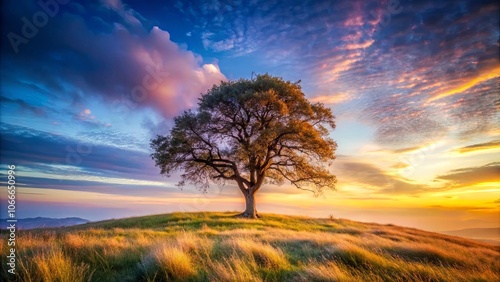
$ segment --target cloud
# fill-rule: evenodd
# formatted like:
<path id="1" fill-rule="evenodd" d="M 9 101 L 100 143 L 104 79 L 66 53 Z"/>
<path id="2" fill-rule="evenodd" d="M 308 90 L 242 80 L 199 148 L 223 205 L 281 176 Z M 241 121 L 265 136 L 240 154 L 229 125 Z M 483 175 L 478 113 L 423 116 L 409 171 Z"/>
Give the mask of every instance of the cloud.
<path id="1" fill-rule="evenodd" d="M 495 1 L 486 0 L 469 2 L 445 1 L 400 1 L 398 12 L 389 13 L 388 1 L 291 1 L 283 2 L 258 0 L 243 4 L 238 1 L 230 1 L 224 4 L 216 0 L 210 5 L 202 5 L 203 0 L 184 3 L 181 9 L 202 36 L 203 43 L 206 49 L 242 57 L 249 53 L 264 58 L 267 66 L 277 67 L 281 71 L 295 74 L 313 89 L 311 96 L 335 106 L 345 104 L 355 111 L 348 112 L 361 121 L 377 128 L 376 141 L 384 147 L 394 149 L 437 141 L 454 133 L 464 139 L 485 134 L 495 128 L 499 103 L 498 90 L 498 15 L 500 7 Z M 337 100 L 336 93 L 350 93 L 351 99 Z M 210 20 L 217 15 L 217 20 Z"/>
<path id="2" fill-rule="evenodd" d="M 471 153 L 476 152 L 494 150 L 500 149 L 500 140 L 496 140 L 488 142 L 475 144 L 462 147 L 458 148 L 452 151 L 461 154 Z"/>
<path id="3" fill-rule="evenodd" d="M 424 111 L 418 110 L 408 110 L 404 108 L 398 110 L 394 105 L 383 106 L 374 104 L 374 109 L 370 109 L 372 118 L 371 123 L 376 126 L 375 139 L 378 143 L 386 147 L 394 148 L 393 150 L 403 153 L 408 151 L 412 148 L 418 147 L 419 145 L 427 143 L 436 143 L 443 137 L 447 135 L 448 130 L 446 126 L 428 116 Z M 399 111 L 408 111 L 407 115 L 401 115 Z M 409 150 L 408 146 L 412 146 Z"/>
<path id="4" fill-rule="evenodd" d="M 95 119 L 95 116 L 91 114 L 91 110 L 89 109 L 85 109 L 79 113 L 76 117 L 78 119 L 84 121 L 91 121 Z"/>
<path id="5" fill-rule="evenodd" d="M 437 209 L 450 210 L 458 210 L 469 211 L 488 210 L 495 210 L 497 209 L 493 207 L 475 206 L 452 206 L 434 205 L 430 205 L 429 208 Z"/>
<path id="6" fill-rule="evenodd" d="M 12 164 L 16 165 L 16 173 L 22 176 L 22 180 L 18 184 L 25 188 L 91 192 L 108 195 L 143 197 L 151 200 L 150 196 L 161 197 L 166 201 L 176 198 L 188 199 L 195 197 L 193 205 L 202 194 L 191 187 L 181 191 L 175 185 L 179 180 L 177 175 L 166 178 L 159 174 L 159 170 L 150 157 L 150 149 L 140 150 L 123 146 L 124 143 L 131 143 L 137 141 L 123 133 L 116 134 L 108 130 L 104 133 L 97 133 L 93 131 L 88 131 L 78 139 L 63 136 L 23 127 L 0 123 L 1 134 L 0 139 L 0 165 Z M 238 189 L 229 184 L 225 189 L 230 189 L 232 194 L 237 194 L 239 199 Z M 111 145 L 102 142 L 103 134 L 106 141 L 116 143 Z M 135 146 L 146 146 L 146 142 L 140 142 Z M 218 199 L 226 197 L 219 192 Z M 5 179 L 5 173 L 0 172 L 0 176 Z M 215 183 L 212 188 L 218 191 Z M 49 203 L 53 199 L 44 199 Z"/>
<path id="7" fill-rule="evenodd" d="M 135 10 L 131 9 L 130 9 L 125 5 L 123 4 L 121 0 L 101 0 L 101 3 L 107 8 L 113 10 L 119 14 L 126 23 L 132 26 L 141 26 L 141 21 L 136 17 L 140 16 Z"/>
<path id="8" fill-rule="evenodd" d="M 336 104 L 344 102 L 349 100 L 353 98 L 347 93 L 338 93 L 340 94 L 336 94 L 324 95 L 316 96 L 310 99 L 311 102 L 318 102 L 326 104 Z"/>
<path id="9" fill-rule="evenodd" d="M 393 153 L 398 154 L 403 154 L 413 152 L 420 149 L 426 146 L 418 146 L 414 147 L 410 147 L 399 149 L 392 150 Z"/>
<path id="10" fill-rule="evenodd" d="M 167 197 L 179 196 L 183 193 L 174 185 L 168 185 L 164 183 L 151 183 L 151 181 L 145 181 L 126 179 L 120 179 L 109 177 L 101 177 L 92 179 L 87 174 L 87 179 L 83 179 L 82 174 L 77 175 L 65 175 L 59 178 L 38 177 L 24 176 L 23 179 L 23 184 L 24 188 L 46 189 L 50 189 L 72 191 L 79 191 L 92 192 L 104 194 L 110 194 L 126 196 L 136 196 L 153 195 Z"/>
<path id="11" fill-rule="evenodd" d="M 168 119 L 164 119 L 162 120 L 156 121 L 150 118 L 144 118 L 141 125 L 144 128 L 148 131 L 149 135 L 149 136 L 148 140 L 153 138 L 157 136 L 158 135 L 162 135 L 164 136 L 168 134 L 170 130 L 173 126 L 173 121 Z"/>
<path id="12" fill-rule="evenodd" d="M 365 185 L 372 189 L 374 194 L 388 195 L 399 194 L 416 194 L 424 192 L 428 190 L 427 186 L 419 184 L 414 184 L 409 182 L 405 179 L 392 175 L 384 171 L 373 164 L 352 160 L 348 157 L 338 157 L 334 165 L 334 170 L 340 184 L 344 183 L 349 185 L 358 184 Z"/>
<path id="13" fill-rule="evenodd" d="M 350 200 L 363 201 L 390 201 L 390 200 L 394 201 L 394 199 L 387 197 L 351 197 L 347 198 Z"/>
<path id="14" fill-rule="evenodd" d="M 500 162 L 495 162 L 483 166 L 477 167 L 471 167 L 459 169 L 452 170 L 447 174 L 436 177 L 436 180 L 443 180 L 447 181 L 454 187 L 463 187 L 470 186 L 476 184 L 488 182 L 496 182 L 500 183 Z"/>
<path id="15" fill-rule="evenodd" d="M 398 169 L 402 169 L 406 168 L 410 166 L 410 164 L 399 162 L 397 163 L 396 164 L 391 166 L 393 168 Z"/>
<path id="16" fill-rule="evenodd" d="M 46 112 L 43 108 L 32 105 L 25 101 L 21 99 L 11 99 L 7 97 L 1 96 L 0 95 L 0 100 L 2 103 L 7 103 L 17 105 L 21 111 L 27 111 L 32 113 L 36 115 L 37 116 L 42 116 L 40 117 L 46 116 Z"/>
<path id="17" fill-rule="evenodd" d="M 0 127 L 4 133 L 1 136 L 1 164 L 14 164 L 53 175 L 56 179 L 58 175 L 78 174 L 83 175 L 133 179 L 149 181 L 160 181 L 162 178 L 149 156 L 149 152 L 126 149 L 115 146 L 92 143 L 83 138 L 79 140 L 32 129 L 0 123 Z"/>
<path id="18" fill-rule="evenodd" d="M 89 4 L 86 12 L 89 16 L 81 16 L 69 6 L 63 13 L 51 19 L 51 23 L 58 29 L 41 29 L 36 36 L 27 44 L 20 46 L 20 55 L 15 55 L 7 39 L 2 42 L 2 68 L 9 68 L 13 71 L 5 75 L 7 79 L 20 80 L 25 78 L 59 97 L 72 97 L 74 105 L 96 96 L 112 109 L 122 106 L 129 110 L 151 107 L 158 111 L 165 117 L 173 117 L 185 109 L 194 107 L 200 94 L 205 92 L 215 84 L 226 79 L 215 62 L 205 64 L 201 57 L 172 41 L 168 32 L 156 26 L 147 29 L 137 18 L 136 12 L 120 1 L 103 1 L 104 10 Z M 6 17 L 2 22 L 4 32 L 10 31 L 18 32 L 19 18 L 30 10 L 19 11 L 12 5 L 4 5 Z M 109 22 L 109 9 L 121 16 Z M 30 68 L 19 68 L 28 64 Z M 48 71 L 51 75 L 45 76 Z"/>
<path id="19" fill-rule="evenodd" d="M 471 88 L 481 84 L 486 81 L 496 78 L 500 76 L 500 65 L 491 69 L 481 70 L 483 71 L 474 77 L 468 78 L 467 77 L 468 81 L 462 83 L 449 89 L 442 92 L 437 93 L 435 96 L 431 97 L 428 101 L 430 102 L 450 96 L 462 93 Z"/>

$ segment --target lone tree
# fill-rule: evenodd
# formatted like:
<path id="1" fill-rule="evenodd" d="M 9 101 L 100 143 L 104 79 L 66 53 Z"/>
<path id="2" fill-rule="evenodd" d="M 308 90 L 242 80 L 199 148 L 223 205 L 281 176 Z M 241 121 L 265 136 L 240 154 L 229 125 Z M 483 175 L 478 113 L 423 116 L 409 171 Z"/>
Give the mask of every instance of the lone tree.
<path id="1" fill-rule="evenodd" d="M 199 99 L 198 109 L 194 111 L 189 110 L 174 118 L 175 124 L 168 136 L 158 136 L 150 141 L 154 152 L 151 156 L 161 170 L 162 175 L 170 176 L 173 171 L 183 171 L 179 185 L 184 185 L 186 181 L 194 184 L 205 193 L 208 189 L 210 181 L 220 184 L 230 181 L 234 181 L 246 199 L 246 210 L 239 216 L 251 218 L 258 217 L 254 196 L 264 183 L 281 184 L 288 181 L 300 189 L 312 191 L 316 195 L 320 195 L 325 188 L 335 189 L 336 177 L 330 173 L 327 167 L 335 157 L 336 142 L 328 137 L 328 127 L 335 129 L 334 117 L 330 109 L 319 103 L 310 103 L 305 97 L 298 82 L 294 83 L 264 73 L 250 80 L 244 79 L 222 83 L 218 86 L 214 86 Z"/>

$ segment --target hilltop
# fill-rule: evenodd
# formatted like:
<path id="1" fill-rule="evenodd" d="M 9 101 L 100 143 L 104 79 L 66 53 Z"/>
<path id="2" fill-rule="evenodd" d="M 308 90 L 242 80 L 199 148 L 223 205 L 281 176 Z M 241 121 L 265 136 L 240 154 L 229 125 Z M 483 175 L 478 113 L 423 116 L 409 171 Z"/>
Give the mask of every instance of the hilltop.
<path id="1" fill-rule="evenodd" d="M 17 235 L 18 260 L 16 269 L 18 281 L 89 281 L 140 281 L 407 281 L 500 281 L 500 247 L 467 239 L 398 226 L 356 222 L 343 219 L 317 219 L 304 217 L 264 214 L 262 218 L 254 220 L 235 218 L 233 213 L 195 213 L 177 213 L 103 221 L 62 228 L 19 231 Z M 2 271 L 1 281 L 12 281 L 10 274 Z M 1 244 L 1 254 L 7 253 L 7 244 Z M 0 238 L 5 242 L 8 234 L 3 233 Z"/>

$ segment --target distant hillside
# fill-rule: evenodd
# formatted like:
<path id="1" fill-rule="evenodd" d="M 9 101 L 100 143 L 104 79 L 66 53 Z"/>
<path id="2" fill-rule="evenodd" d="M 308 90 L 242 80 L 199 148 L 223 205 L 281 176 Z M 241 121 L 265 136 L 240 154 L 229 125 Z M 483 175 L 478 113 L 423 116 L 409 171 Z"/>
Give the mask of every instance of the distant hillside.
<path id="1" fill-rule="evenodd" d="M 37 217 L 34 218 L 17 219 L 16 226 L 19 229 L 25 229 L 46 228 L 72 226 L 87 223 L 91 221 L 84 219 L 76 217 L 60 218 L 53 218 Z M 10 223 L 7 222 L 7 219 L 1 219 L 0 228 L 4 229 L 9 226 Z"/>
<path id="2" fill-rule="evenodd" d="M 470 228 L 458 230 L 445 231 L 439 232 L 444 234 L 463 237 L 470 238 L 477 240 L 494 244 L 500 245 L 500 227 L 495 228 Z"/>
<path id="3" fill-rule="evenodd" d="M 41 229 L 19 231 L 16 235 L 17 266 L 15 279 L 5 271 L 0 274 L 0 281 L 247 281 L 471 281 L 500 281 L 500 247 L 461 238 L 404 227 L 358 222 L 341 219 L 325 219 L 267 214 L 256 220 L 234 218 L 235 213 L 203 213 L 177 213 L 103 221 L 49 230 Z M 7 244 L 0 244 L 0 254 L 8 253 Z M 10 234 L 2 231 L 0 239 L 5 242 Z"/>

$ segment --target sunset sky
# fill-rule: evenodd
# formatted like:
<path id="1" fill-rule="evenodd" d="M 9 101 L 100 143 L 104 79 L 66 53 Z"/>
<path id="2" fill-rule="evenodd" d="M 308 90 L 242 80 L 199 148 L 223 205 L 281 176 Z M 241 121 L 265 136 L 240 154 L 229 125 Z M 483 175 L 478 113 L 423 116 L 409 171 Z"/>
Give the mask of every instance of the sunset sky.
<path id="1" fill-rule="evenodd" d="M 499 1 L 396 1 L 276 1 L 272 0 L 144 1 L 109 0 L 93 1 L 43 0 L 44 6 L 35 1 L 1 1 L 1 165 L 2 185 L 6 187 L 7 165 L 16 164 L 17 217 L 79 217 L 95 220 L 180 211 L 243 211 L 244 204 L 241 192 L 232 185 L 212 186 L 208 194 L 203 194 L 190 185 L 181 190 L 175 185 L 180 177 L 163 178 L 150 157 L 149 140 L 158 134 L 167 134 L 173 123 L 173 118 L 184 110 L 196 108 L 198 96 L 219 81 L 253 77 L 252 73 L 269 73 L 291 81 L 300 80 L 306 98 L 329 106 L 336 117 L 337 128 L 330 135 L 338 142 L 337 157 L 331 170 L 338 178 L 337 189 L 317 198 L 288 184 L 263 187 L 257 195 L 257 210 L 265 212 L 325 217 L 332 216 L 355 220 L 394 224 L 436 231 L 476 227 L 500 227 L 500 122 Z M 0 216 L 4 219 L 7 210 L 6 189 L 1 189 Z"/>

